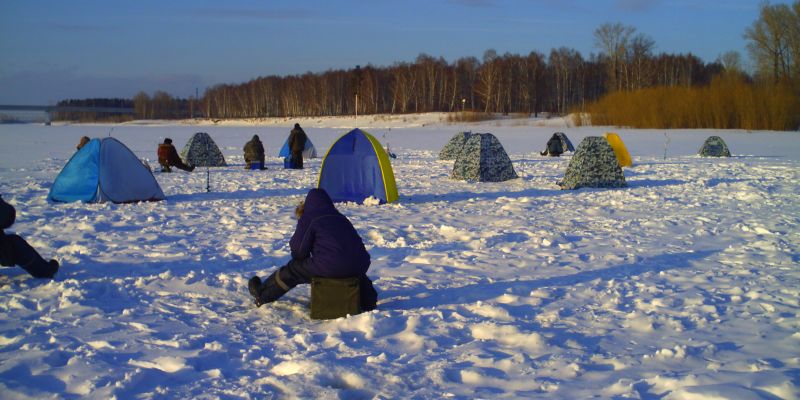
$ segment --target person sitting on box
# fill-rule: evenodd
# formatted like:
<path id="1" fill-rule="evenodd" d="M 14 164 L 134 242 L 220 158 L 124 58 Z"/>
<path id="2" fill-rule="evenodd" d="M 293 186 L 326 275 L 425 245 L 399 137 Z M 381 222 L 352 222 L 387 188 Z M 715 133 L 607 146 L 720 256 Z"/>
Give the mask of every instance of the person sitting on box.
<path id="1" fill-rule="evenodd" d="M 158 157 L 158 161 L 162 168 L 162 172 L 171 172 L 171 166 L 174 166 L 185 171 L 190 172 L 194 170 L 195 166 L 186 165 L 181 159 L 172 143 L 172 139 L 168 138 L 165 138 L 163 143 L 159 145 L 157 152 Z"/>
<path id="2" fill-rule="evenodd" d="M 244 157 L 246 164 L 245 169 L 259 169 L 263 170 L 266 169 L 265 164 L 265 154 L 263 145 L 258 135 L 254 135 L 251 140 L 246 143 L 244 147 Z"/>
<path id="3" fill-rule="evenodd" d="M 369 311 L 375 309 L 377 301 L 377 293 L 366 273 L 370 265 L 370 257 L 359 234 L 348 219 L 336 209 L 331 199 L 324 189 L 311 189 L 303 202 L 296 208 L 295 213 L 298 220 L 296 229 L 290 241 L 291 259 L 287 264 L 271 274 L 264 282 L 256 275 L 248 281 L 248 290 L 253 297 L 257 306 L 275 301 L 297 285 L 311 283 L 313 277 L 338 278 L 360 278 L 361 311 Z"/>
<path id="4" fill-rule="evenodd" d="M 6 202 L 0 196 L 0 230 L 0 261 L 0 265 L 7 266 L 19 265 L 31 275 L 36 278 L 53 278 L 59 268 L 59 263 L 53 259 L 46 261 L 42 258 L 36 250 L 21 237 L 15 234 L 7 234 L 3 231 L 15 223 L 16 211 L 14 207 Z"/>

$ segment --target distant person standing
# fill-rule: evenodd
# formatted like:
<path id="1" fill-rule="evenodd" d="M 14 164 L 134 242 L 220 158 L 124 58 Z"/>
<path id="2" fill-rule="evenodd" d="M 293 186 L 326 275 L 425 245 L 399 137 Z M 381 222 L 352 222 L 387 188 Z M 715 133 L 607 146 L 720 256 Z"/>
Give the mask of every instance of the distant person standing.
<path id="1" fill-rule="evenodd" d="M 290 165 L 292 169 L 303 169 L 303 152 L 305 149 L 307 139 L 307 135 L 297 122 L 289 134 L 288 145 L 291 155 Z"/>
<path id="2" fill-rule="evenodd" d="M 158 155 L 158 161 L 162 168 L 162 172 L 171 172 L 171 166 L 174 166 L 178 168 L 189 172 L 193 171 L 196 167 L 186 165 L 179 156 L 176 149 L 172 144 L 172 140 L 169 138 L 165 138 L 163 143 L 159 145 L 157 153 Z"/>
<path id="3" fill-rule="evenodd" d="M 245 169 L 251 169 L 252 163 L 260 163 L 259 169 L 263 170 L 266 169 L 265 164 L 265 154 L 264 150 L 263 145 L 258 135 L 254 135 L 251 140 L 246 143 L 244 147 L 244 157 L 246 164 Z"/>
<path id="4" fill-rule="evenodd" d="M 76 147 L 77 150 L 79 150 L 83 148 L 90 140 L 90 138 L 86 136 L 83 136 L 80 140 L 78 145 Z"/>
<path id="5" fill-rule="evenodd" d="M 21 237 L 15 234 L 7 234 L 3 231 L 0 231 L 0 265 L 7 266 L 19 265 L 31 275 L 36 278 L 53 278 L 59 268 L 59 263 L 55 260 L 45 261 L 34 248 Z M 11 205 L 7 203 L 0 196 L 0 229 L 4 230 L 10 227 L 15 222 L 16 212 L 15 208 Z"/>

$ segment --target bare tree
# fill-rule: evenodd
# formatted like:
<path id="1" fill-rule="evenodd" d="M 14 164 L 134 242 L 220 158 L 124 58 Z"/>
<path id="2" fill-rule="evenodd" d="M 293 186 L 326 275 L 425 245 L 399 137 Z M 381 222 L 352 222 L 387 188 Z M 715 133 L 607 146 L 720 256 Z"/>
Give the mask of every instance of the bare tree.
<path id="1" fill-rule="evenodd" d="M 747 47 L 751 57 L 755 63 L 758 74 L 762 76 L 769 76 L 775 82 L 785 79 L 791 79 L 794 62 L 792 58 L 791 40 L 792 32 L 797 30 L 798 21 L 792 8 L 785 4 L 778 4 L 774 5 L 764 2 L 761 6 L 759 18 L 745 31 L 744 38 L 749 41 Z M 798 8 L 796 3 L 794 9 Z"/>
<path id="2" fill-rule="evenodd" d="M 608 59 L 608 64 L 609 90 L 620 90 L 624 88 L 623 76 L 625 59 L 631 38 L 636 29 L 631 26 L 625 26 L 620 23 L 606 23 L 597 28 L 594 32 L 595 41 L 595 45 Z"/>

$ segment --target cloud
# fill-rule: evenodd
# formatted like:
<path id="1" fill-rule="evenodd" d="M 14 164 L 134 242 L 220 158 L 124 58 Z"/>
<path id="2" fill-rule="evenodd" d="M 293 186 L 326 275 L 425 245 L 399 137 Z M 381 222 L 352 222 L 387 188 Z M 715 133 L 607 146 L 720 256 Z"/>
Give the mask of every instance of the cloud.
<path id="1" fill-rule="evenodd" d="M 661 0 L 616 0 L 615 3 L 616 7 L 626 11 L 641 12 L 647 11 L 653 8 L 661 2 Z"/>
<path id="2" fill-rule="evenodd" d="M 288 9 L 276 10 L 254 9 L 226 8 L 197 8 L 188 12 L 189 15 L 200 17 L 220 18 L 231 19 L 258 19 L 281 20 L 290 20 L 307 19 L 316 16 L 316 12 L 305 9 Z"/>
<path id="3" fill-rule="evenodd" d="M 496 4 L 494 0 L 449 0 L 449 2 L 454 4 L 467 6 L 474 7 L 490 7 Z"/>

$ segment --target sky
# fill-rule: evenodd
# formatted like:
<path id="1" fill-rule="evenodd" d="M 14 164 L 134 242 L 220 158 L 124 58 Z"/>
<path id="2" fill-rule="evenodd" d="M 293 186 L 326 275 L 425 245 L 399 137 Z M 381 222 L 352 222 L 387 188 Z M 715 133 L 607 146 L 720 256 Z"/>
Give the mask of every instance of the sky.
<path id="1" fill-rule="evenodd" d="M 382 66 L 414 61 L 421 52 L 450 61 L 471 55 L 480 59 L 487 49 L 524 55 L 536 50 L 547 55 L 551 49 L 564 46 L 578 50 L 585 57 L 597 52 L 592 32 L 601 24 L 621 22 L 654 39 L 656 52 L 693 53 L 709 63 L 727 51 L 739 51 L 747 61 L 746 44 L 742 33 L 757 19 L 760 0 L 385 0 L 156 1 L 68 1 L 0 0 L 0 104 L 46 105 L 68 98 L 112 97 L 130 98 L 141 91 L 151 94 L 158 89 L 179 97 L 189 97 L 219 83 L 241 83 L 260 76 L 300 74 L 367 65 Z"/>

